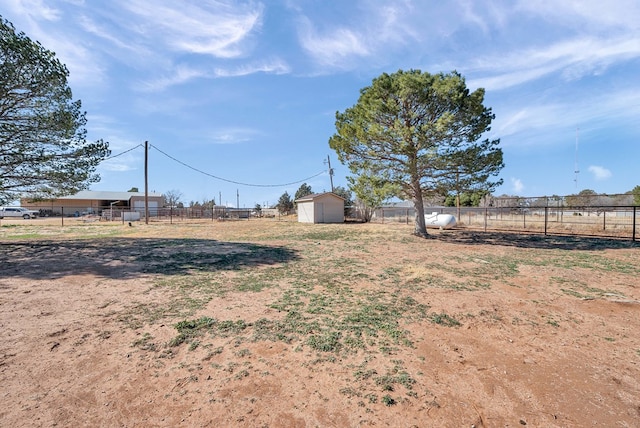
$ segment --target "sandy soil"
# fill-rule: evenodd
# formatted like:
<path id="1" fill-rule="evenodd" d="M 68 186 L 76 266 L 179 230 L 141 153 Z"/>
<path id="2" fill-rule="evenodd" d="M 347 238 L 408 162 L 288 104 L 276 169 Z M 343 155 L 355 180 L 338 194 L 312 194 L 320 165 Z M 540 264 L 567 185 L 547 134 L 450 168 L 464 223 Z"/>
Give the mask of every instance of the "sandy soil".
<path id="1" fill-rule="evenodd" d="M 338 225 L 384 236 L 386 229 L 401 237 L 393 240 L 373 239 L 346 249 L 334 248 L 340 241 L 285 238 L 270 230 L 278 224 L 257 221 L 204 225 L 139 225 L 100 237 L 73 236 L 84 232 L 54 230 L 51 237 L 9 237 L 15 230 L 0 233 L 0 427 L 148 427 L 153 426 L 226 427 L 385 427 L 640 427 L 640 248 L 627 242 L 512 236 L 454 231 L 433 233 L 435 239 L 424 240 L 411 236 L 409 227 L 377 225 Z M 204 270 L 218 286 L 252 272 L 311 259 L 316 252 L 340 253 L 357 261 L 363 272 L 389 272 L 395 266 L 402 266 L 402 284 L 417 284 L 411 298 L 429 307 L 431 314 L 449 314 L 461 323 L 454 326 L 411 317 L 401 318 L 411 344 L 396 344 L 384 352 L 373 346 L 368 352 L 319 352 L 308 347 L 302 338 L 293 341 L 253 338 L 247 331 L 201 337 L 197 344 L 168 345 L 177 335 L 175 324 L 184 317 L 185 278 Z M 254 326 L 262 320 L 280 320 L 286 313 L 272 306 L 291 285 L 281 279 L 279 285 L 250 291 L 232 290 L 213 295 L 189 314 L 189 320 L 207 316 L 220 320 L 240 320 Z M 423 287 L 438 264 L 455 266 L 437 271 L 442 281 L 460 277 L 453 268 L 471 271 L 468 287 Z M 216 256 L 245 252 L 244 271 L 214 268 Z M 252 245 L 277 246 L 282 250 L 274 259 L 251 259 Z M 352 292 L 369 291 L 377 285 L 373 275 L 349 281 Z M 382 375 L 409 375 L 410 381 L 384 386 L 379 380 Z M 532 261 L 514 266 L 498 266 L 510 259 Z M 313 293 L 331 291 L 329 285 L 317 284 Z M 474 286 L 474 275 L 490 286 Z M 197 301 L 199 294 L 191 290 L 189 297 Z M 186 250 L 179 240 L 188 239 Z M 185 251 L 187 260 L 177 263 Z"/>

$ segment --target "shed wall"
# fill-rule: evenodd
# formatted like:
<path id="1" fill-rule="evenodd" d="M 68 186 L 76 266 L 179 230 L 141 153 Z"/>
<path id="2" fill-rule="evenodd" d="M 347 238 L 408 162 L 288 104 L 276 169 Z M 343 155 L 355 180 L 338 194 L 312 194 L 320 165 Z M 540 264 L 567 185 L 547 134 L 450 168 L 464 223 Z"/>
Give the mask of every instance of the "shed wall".
<path id="1" fill-rule="evenodd" d="M 336 198 L 329 195 L 319 198 L 316 202 L 315 211 L 316 215 L 315 218 L 317 223 L 340 223 L 344 222 L 344 203 L 342 199 Z"/>
<path id="2" fill-rule="evenodd" d="M 326 194 L 308 201 L 298 202 L 298 221 L 302 223 L 340 223 L 344 222 L 344 202 L 341 198 Z"/>
<path id="3" fill-rule="evenodd" d="M 307 202 L 301 202 L 297 204 L 298 214 L 298 222 L 305 223 L 315 223 L 314 205 L 314 201 L 309 201 Z"/>

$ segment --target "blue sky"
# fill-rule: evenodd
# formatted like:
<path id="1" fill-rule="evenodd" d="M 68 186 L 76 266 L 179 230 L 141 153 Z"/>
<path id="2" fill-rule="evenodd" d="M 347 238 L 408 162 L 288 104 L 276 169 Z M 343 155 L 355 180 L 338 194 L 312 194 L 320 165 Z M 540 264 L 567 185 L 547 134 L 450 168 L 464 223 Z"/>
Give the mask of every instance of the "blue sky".
<path id="1" fill-rule="evenodd" d="M 331 190 L 326 161 L 330 156 L 335 185 L 347 186 L 348 168 L 340 163 L 327 142 L 335 130 L 335 113 L 356 104 L 360 90 L 382 73 L 412 68 L 433 73 L 457 70 L 465 76 L 469 89 L 486 88 L 485 104 L 497 115 L 488 138 L 500 138 L 506 165 L 500 176 L 505 183 L 493 193 L 524 196 L 567 195 L 586 189 L 609 194 L 628 192 L 640 182 L 640 4 L 637 0 L 596 1 L 548 0 L 448 0 L 306 0 L 218 1 L 134 0 L 0 0 L 0 14 L 16 27 L 51 50 L 68 66 L 74 99 L 81 99 L 88 118 L 88 139 L 107 139 L 114 155 L 127 152 L 104 162 L 98 170 L 102 178 L 91 190 L 125 191 L 134 186 L 144 190 L 144 141 L 149 141 L 149 191 L 181 191 L 183 202 L 210 200 L 243 207 L 275 202 L 286 190 L 293 196 L 303 180 L 316 192 Z"/>

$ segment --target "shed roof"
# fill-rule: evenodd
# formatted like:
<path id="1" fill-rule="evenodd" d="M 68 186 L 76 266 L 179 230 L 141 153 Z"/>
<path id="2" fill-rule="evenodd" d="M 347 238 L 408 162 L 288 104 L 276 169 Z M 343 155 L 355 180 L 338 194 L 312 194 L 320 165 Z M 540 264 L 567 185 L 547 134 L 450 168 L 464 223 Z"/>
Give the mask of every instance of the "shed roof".
<path id="1" fill-rule="evenodd" d="M 132 197 L 145 197 L 145 192 L 129 192 L 107 191 L 91 191 L 85 190 L 69 196 L 60 197 L 57 199 L 68 200 L 128 200 Z M 148 197 L 162 197 L 162 194 L 158 193 L 149 193 Z"/>
<path id="2" fill-rule="evenodd" d="M 344 201 L 346 199 L 332 192 L 322 192 L 324 193 L 319 193 L 307 195 L 295 200 L 295 202 L 301 202 L 312 201 L 326 195 L 327 196 L 332 196 L 340 199 Z"/>

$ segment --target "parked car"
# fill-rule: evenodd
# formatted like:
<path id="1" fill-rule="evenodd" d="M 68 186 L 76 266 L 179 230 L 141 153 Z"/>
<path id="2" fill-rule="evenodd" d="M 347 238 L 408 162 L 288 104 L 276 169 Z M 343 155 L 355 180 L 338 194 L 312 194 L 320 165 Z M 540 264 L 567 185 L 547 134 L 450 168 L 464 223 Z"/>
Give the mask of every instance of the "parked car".
<path id="1" fill-rule="evenodd" d="M 21 207 L 0 207 L 0 219 L 7 217 L 21 217 L 25 219 L 30 219 L 35 218 L 39 215 L 39 211 L 31 210 Z"/>

